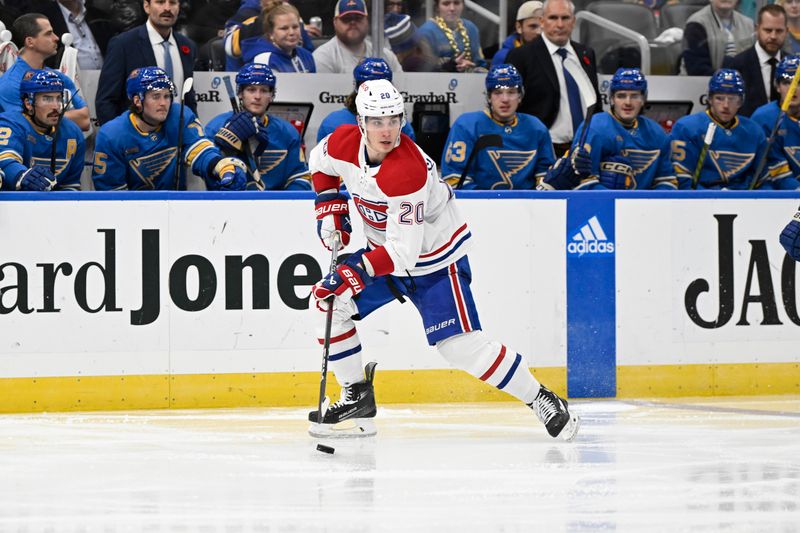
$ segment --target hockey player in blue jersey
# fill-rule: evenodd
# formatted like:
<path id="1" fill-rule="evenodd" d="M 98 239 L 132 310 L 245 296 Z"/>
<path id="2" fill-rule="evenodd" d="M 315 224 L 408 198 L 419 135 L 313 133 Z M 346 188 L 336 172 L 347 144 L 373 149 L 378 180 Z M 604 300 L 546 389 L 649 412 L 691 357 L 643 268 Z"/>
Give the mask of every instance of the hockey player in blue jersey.
<path id="1" fill-rule="evenodd" d="M 761 127 L 750 119 L 736 114 L 743 103 L 745 91 L 744 81 L 738 71 L 731 69 L 719 69 L 711 78 L 708 85 L 708 110 L 683 117 L 676 122 L 671 133 L 672 145 L 671 156 L 680 189 L 691 189 L 693 177 L 710 123 L 716 123 L 716 130 L 701 168 L 697 185 L 697 189 L 747 189 L 759 160 L 766 149 L 766 139 Z M 785 177 L 779 172 L 772 177 L 779 179 Z M 768 160 L 765 171 L 774 163 Z"/>
<path id="2" fill-rule="evenodd" d="M 92 178 L 96 190 L 157 190 L 185 188 L 185 163 L 211 187 L 235 190 L 244 188 L 246 181 L 246 169 L 239 159 L 223 156 L 213 142 L 203 136 L 203 127 L 190 109 L 185 108 L 182 138 L 181 174 L 177 188 L 175 182 L 180 106 L 173 102 L 174 86 L 164 70 L 157 67 L 144 67 L 132 71 L 126 82 L 127 95 L 131 103 L 130 109 L 101 127 L 97 136 Z"/>
<path id="3" fill-rule="evenodd" d="M 657 189 L 676 190 L 678 185 L 673 171 L 670 156 L 670 139 L 656 122 L 641 115 L 647 96 L 647 81 L 638 68 L 619 68 L 611 80 L 609 91 L 610 111 L 596 114 L 590 123 L 584 146 L 591 160 L 589 174 L 580 176 L 581 180 L 575 189 Z M 576 134 L 576 140 L 572 150 L 576 150 L 586 123 L 583 123 Z"/>
<path id="4" fill-rule="evenodd" d="M 549 131 L 539 119 L 534 116 L 517 112 L 524 91 L 522 79 L 515 67 L 507 63 L 491 67 L 485 79 L 487 105 L 484 110 L 462 114 L 453 124 L 447 139 L 441 163 L 442 178 L 452 186 L 456 186 L 468 160 L 470 151 L 480 136 L 487 134 L 499 134 L 503 141 L 503 147 L 478 152 L 461 188 L 489 190 L 533 189 L 555 160 Z"/>
<path id="5" fill-rule="evenodd" d="M 346 124 L 357 125 L 355 100 L 358 87 L 367 80 L 385 79 L 391 82 L 393 77 L 392 70 L 383 58 L 366 57 L 359 62 L 353 70 L 354 82 L 354 90 L 347 98 L 344 108 L 332 112 L 325 117 L 319 127 L 317 134 L 318 143 L 334 131 L 338 126 Z M 409 122 L 405 122 L 402 128 L 402 133 L 408 135 L 412 140 L 416 140 L 414 130 Z"/>
<path id="6" fill-rule="evenodd" d="M 4 190 L 46 191 L 55 190 L 81 190 L 80 179 L 84 164 L 85 146 L 83 133 L 75 123 L 66 118 L 59 119 L 63 110 L 65 89 L 61 77 L 53 70 L 29 70 L 22 78 L 19 89 L 23 109 L 8 111 L 0 115 L 0 181 Z M 51 172 L 51 165 L 55 141 L 55 172 Z"/>
<path id="7" fill-rule="evenodd" d="M 797 178 L 800 174 L 800 106 L 800 92 L 795 92 L 788 110 L 777 130 L 772 147 L 774 161 L 769 171 L 758 187 L 760 189 L 792 190 L 800 187 L 800 182 Z M 800 63 L 800 56 L 785 56 L 777 66 L 775 74 L 775 83 L 780 94 L 780 101 L 773 101 L 761 106 L 751 115 L 751 119 L 762 127 L 765 135 L 769 136 L 781 111 L 781 106 L 787 96 L 790 84 Z M 781 165 L 785 162 L 791 172 L 788 176 L 781 172 Z"/>
<path id="8" fill-rule="evenodd" d="M 206 136 L 213 140 L 224 154 L 240 159 L 250 167 L 256 163 L 259 171 L 255 173 L 251 167 L 248 172 L 247 190 L 311 190 L 310 176 L 297 129 L 284 119 L 268 115 L 267 111 L 276 94 L 276 79 L 270 67 L 264 64 L 248 63 L 237 73 L 236 82 L 241 111 L 235 114 L 231 111 L 219 115 L 212 119 L 205 128 Z M 249 143 L 254 162 L 248 162 L 248 156 L 245 151 L 245 143 Z"/>

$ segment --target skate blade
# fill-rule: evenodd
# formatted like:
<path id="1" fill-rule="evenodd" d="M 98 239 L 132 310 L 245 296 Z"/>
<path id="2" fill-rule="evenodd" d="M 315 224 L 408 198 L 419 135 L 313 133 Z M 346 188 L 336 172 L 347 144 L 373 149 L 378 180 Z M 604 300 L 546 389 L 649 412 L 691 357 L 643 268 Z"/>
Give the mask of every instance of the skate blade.
<path id="1" fill-rule="evenodd" d="M 309 435 L 316 438 L 357 438 L 373 436 L 378 432 L 373 419 L 357 418 L 342 421 L 337 424 L 325 424 L 311 423 L 308 430 Z"/>
<path id="2" fill-rule="evenodd" d="M 558 438 L 568 442 L 572 441 L 577 434 L 580 426 L 580 417 L 576 415 L 571 415 L 570 420 L 564 427 L 560 433 L 559 432 Z"/>

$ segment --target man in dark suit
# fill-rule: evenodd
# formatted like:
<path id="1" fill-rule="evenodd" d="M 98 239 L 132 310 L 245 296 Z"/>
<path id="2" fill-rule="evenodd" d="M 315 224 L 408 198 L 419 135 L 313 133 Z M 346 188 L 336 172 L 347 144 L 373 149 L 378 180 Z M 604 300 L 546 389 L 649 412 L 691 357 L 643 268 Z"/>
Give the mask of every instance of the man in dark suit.
<path id="1" fill-rule="evenodd" d="M 74 45 L 78 52 L 78 64 L 82 70 L 101 69 L 109 40 L 117 33 L 105 13 L 93 7 L 90 1 L 87 6 L 83 0 L 39 0 L 32 3 L 32 10 L 46 16 L 49 20 L 55 33 L 59 37 L 68 32 L 72 34 L 75 40 Z M 46 66 L 57 69 L 61 60 L 61 53 L 46 61 Z"/>
<path id="2" fill-rule="evenodd" d="M 171 30 L 178 18 L 179 8 L 179 0 L 144 0 L 143 6 L 148 16 L 148 20 L 144 25 L 134 28 L 111 39 L 99 80 L 95 104 L 98 119 L 101 125 L 116 117 L 126 109 L 128 105 L 125 82 L 130 72 L 137 68 L 148 66 L 157 66 L 165 70 L 173 81 L 177 91 L 181 91 L 184 80 L 192 76 L 196 50 L 195 42 Z M 186 97 L 186 104 L 196 113 L 196 102 L 193 90 Z"/>
<path id="3" fill-rule="evenodd" d="M 769 4 L 762 7 L 758 13 L 756 28 L 757 41 L 754 45 L 733 57 L 726 57 L 723 63 L 723 67 L 739 70 L 745 82 L 745 98 L 739 114 L 749 117 L 758 107 L 774 100 L 778 100 L 778 93 L 774 81 L 776 67 L 782 58 L 781 50 L 787 35 L 787 19 L 785 10 L 781 5 Z"/>
<path id="4" fill-rule="evenodd" d="M 536 116 L 549 128 L 556 156 L 560 157 L 569 147 L 576 131 L 585 116 L 588 106 L 595 105 L 595 110 L 602 111 L 602 104 L 598 86 L 595 56 L 592 50 L 570 40 L 575 21 L 573 4 L 567 0 L 547 0 L 544 4 L 542 22 L 542 35 L 530 42 L 509 52 L 506 61 L 515 66 L 524 80 L 525 94 L 518 111 Z"/>

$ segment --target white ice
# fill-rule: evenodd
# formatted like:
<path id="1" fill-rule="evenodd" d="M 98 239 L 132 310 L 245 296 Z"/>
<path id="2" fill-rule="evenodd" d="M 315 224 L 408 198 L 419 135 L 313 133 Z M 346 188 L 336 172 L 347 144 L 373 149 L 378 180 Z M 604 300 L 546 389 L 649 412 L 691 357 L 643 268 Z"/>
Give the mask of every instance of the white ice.
<path id="1" fill-rule="evenodd" d="M 560 532 L 595 531 L 695 531 L 800 532 L 800 396 L 786 397 L 665 401 L 575 401 L 570 404 L 584 420 L 575 443 L 551 440 L 530 410 L 514 403 L 387 406 L 379 408 L 376 438 L 328 441 L 336 450 L 334 455 L 322 454 L 307 434 L 306 409 L 256 409 L 0 415 L 0 531 L 226 531 L 356 531 L 537 531 Z"/>

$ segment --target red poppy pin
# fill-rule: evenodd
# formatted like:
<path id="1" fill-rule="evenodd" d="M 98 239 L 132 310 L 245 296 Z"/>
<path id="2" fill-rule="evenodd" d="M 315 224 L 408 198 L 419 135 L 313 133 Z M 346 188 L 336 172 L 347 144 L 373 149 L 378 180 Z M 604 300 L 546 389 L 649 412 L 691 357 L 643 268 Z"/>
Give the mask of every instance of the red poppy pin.
<path id="1" fill-rule="evenodd" d="M 189 55 L 191 50 L 190 50 L 189 46 L 185 45 L 180 46 L 180 48 L 183 55 Z"/>
<path id="2" fill-rule="evenodd" d="M 583 55 L 582 58 L 585 65 L 589 66 L 590 64 L 590 60 L 587 55 Z"/>

